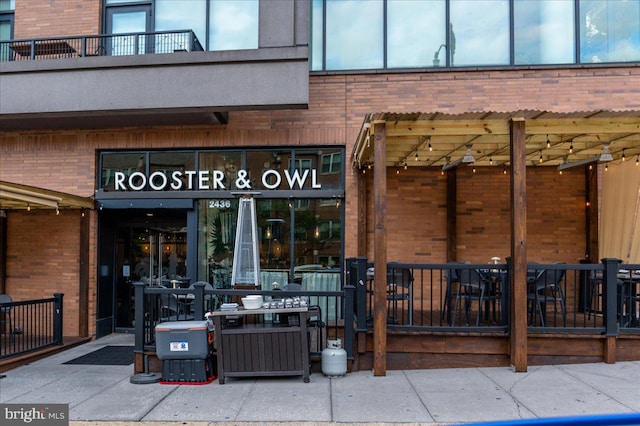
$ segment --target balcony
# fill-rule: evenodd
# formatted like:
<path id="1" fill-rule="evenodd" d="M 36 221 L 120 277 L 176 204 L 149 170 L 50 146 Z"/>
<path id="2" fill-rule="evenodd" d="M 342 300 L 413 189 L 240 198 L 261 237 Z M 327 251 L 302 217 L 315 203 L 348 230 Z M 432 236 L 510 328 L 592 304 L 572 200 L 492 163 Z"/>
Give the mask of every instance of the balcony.
<path id="1" fill-rule="evenodd" d="M 308 107 L 308 48 L 307 44 L 285 43 L 247 50 L 225 51 L 204 51 L 192 30 L 157 32 L 10 40 L 0 42 L 0 130 L 115 127 L 126 126 L 223 124 L 228 121 L 228 111 L 241 110 L 304 108 Z"/>
<path id="2" fill-rule="evenodd" d="M 101 35 L 82 36 L 55 38 L 13 40 L 0 42 L 0 61 L 13 61 L 36 60 L 99 56 L 117 56 L 170 53 L 177 52 L 204 51 L 193 30 L 180 30 L 149 33 L 136 33 Z"/>

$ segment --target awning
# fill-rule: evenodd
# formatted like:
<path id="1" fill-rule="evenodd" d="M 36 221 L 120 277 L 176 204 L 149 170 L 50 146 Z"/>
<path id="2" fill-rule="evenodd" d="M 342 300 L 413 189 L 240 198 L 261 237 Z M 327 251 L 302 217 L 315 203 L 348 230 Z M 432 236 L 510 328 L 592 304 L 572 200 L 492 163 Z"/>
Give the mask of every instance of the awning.
<path id="1" fill-rule="evenodd" d="M 578 165 L 597 162 L 606 145 L 614 160 L 630 159 L 640 154 L 640 111 L 635 110 L 619 111 L 592 111 L 558 112 L 521 110 L 509 112 L 498 112 L 488 111 L 453 114 L 438 112 L 415 112 L 407 113 L 379 112 L 366 115 L 360 130 L 352 155 L 352 166 L 359 169 L 370 167 L 373 162 L 374 124 L 384 122 L 386 134 L 386 167 L 439 166 L 462 164 L 462 159 L 469 149 L 476 166 L 509 166 L 509 124 L 512 119 L 525 120 L 527 166 L 543 166 Z"/>
<path id="2" fill-rule="evenodd" d="M 7 210 L 32 209 L 69 209 L 94 208 L 94 202 L 92 198 L 87 198 L 57 191 L 4 181 L 0 181 L 0 209 Z"/>

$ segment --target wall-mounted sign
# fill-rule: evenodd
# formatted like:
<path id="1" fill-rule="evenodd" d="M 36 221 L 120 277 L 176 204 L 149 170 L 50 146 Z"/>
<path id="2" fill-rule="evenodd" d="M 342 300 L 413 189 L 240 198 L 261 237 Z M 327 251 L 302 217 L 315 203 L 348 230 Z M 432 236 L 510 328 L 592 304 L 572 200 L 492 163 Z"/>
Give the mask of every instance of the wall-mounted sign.
<path id="1" fill-rule="evenodd" d="M 134 172 L 128 175 L 123 172 L 114 172 L 115 191 L 142 191 L 148 188 L 155 191 L 173 190 L 177 191 L 186 190 L 224 190 L 229 189 L 225 184 L 225 173 L 220 170 L 203 170 L 197 171 L 193 170 L 181 171 L 155 171 L 148 176 L 141 172 Z M 267 169 L 262 172 L 261 181 L 264 188 L 269 189 L 302 189 L 309 181 L 312 189 L 321 189 L 322 185 L 317 182 L 317 169 L 296 170 L 292 172 L 288 170 L 279 170 Z M 253 189 L 247 170 L 238 170 L 237 176 L 234 181 L 236 189 L 245 190 Z"/>

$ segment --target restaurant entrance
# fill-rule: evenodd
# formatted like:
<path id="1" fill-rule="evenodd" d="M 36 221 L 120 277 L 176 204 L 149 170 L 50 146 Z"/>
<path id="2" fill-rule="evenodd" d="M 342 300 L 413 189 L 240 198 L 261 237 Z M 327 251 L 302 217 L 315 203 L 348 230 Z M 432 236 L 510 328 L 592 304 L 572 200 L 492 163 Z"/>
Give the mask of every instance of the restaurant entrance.
<path id="1" fill-rule="evenodd" d="M 187 246 L 187 214 L 185 210 L 162 209 L 148 210 L 112 211 L 104 214 L 101 220 L 100 238 L 101 244 L 100 265 L 98 285 L 97 330 L 98 337 L 115 332 L 126 332 L 134 327 L 134 309 L 135 305 L 133 283 L 139 281 L 151 284 L 170 285 L 172 279 L 187 286 L 190 280 L 186 268 Z"/>

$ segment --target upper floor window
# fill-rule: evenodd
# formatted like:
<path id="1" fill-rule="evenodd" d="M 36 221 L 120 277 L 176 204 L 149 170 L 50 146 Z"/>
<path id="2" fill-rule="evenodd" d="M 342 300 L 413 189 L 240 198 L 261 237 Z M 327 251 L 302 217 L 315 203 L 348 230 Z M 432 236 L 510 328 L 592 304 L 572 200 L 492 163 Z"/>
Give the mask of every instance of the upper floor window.
<path id="1" fill-rule="evenodd" d="M 259 0 L 188 0 L 106 0 L 106 19 L 105 28 L 108 33 L 116 33 L 114 18 L 120 26 L 132 21 L 132 31 L 116 31 L 119 32 L 146 32 L 180 30 L 193 30 L 201 45 L 207 50 L 221 50 L 254 49 L 258 48 L 258 32 Z M 141 11 L 144 11 L 145 20 L 141 22 Z"/>
<path id="2" fill-rule="evenodd" d="M 15 4 L 15 0 L 0 0 L 0 41 L 9 40 L 13 39 L 13 24 Z M 7 44 L 3 44 L 0 50 L 0 61 L 7 61 L 10 56 L 10 52 Z"/>
<path id="3" fill-rule="evenodd" d="M 580 9 L 580 61 L 584 63 L 613 62 L 627 62 L 640 60 L 640 1 L 636 0 L 580 0 L 579 5 Z"/>
<path id="4" fill-rule="evenodd" d="M 321 173 L 326 174 L 340 173 L 342 168 L 342 154 L 338 152 L 339 153 L 334 153 L 326 154 L 322 155 L 321 160 Z"/>
<path id="5" fill-rule="evenodd" d="M 311 70 L 346 70 L 504 65 L 526 65 L 640 61 L 640 0 L 404 0 L 312 0 L 311 15 Z"/>
<path id="6" fill-rule="evenodd" d="M 574 0 L 540 0 L 536 1 L 522 0 L 514 0 L 514 50 L 515 54 L 514 63 L 518 65 L 523 64 L 556 64 L 571 63 L 575 61 L 575 38 L 574 23 L 575 15 L 574 8 L 575 4 Z M 558 34 L 563 34 L 562 38 Z"/>

